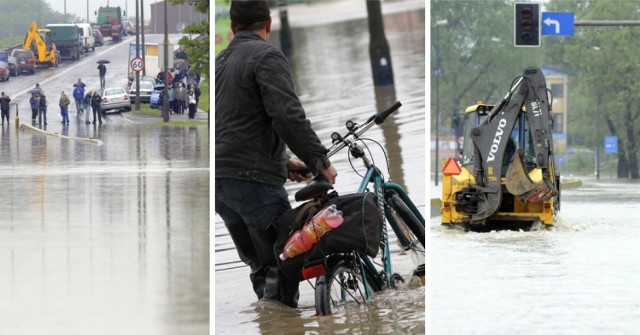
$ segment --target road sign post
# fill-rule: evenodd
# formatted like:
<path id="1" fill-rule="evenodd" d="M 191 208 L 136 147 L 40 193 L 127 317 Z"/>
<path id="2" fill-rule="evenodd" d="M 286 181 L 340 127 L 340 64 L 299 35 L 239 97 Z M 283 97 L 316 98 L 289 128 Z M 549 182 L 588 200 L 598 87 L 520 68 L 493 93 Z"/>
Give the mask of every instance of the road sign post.
<path id="1" fill-rule="evenodd" d="M 130 63 L 130 68 L 131 66 L 132 71 L 139 72 L 143 70 L 144 68 L 144 62 L 142 58 L 133 58 Z"/>
<path id="2" fill-rule="evenodd" d="M 618 137 L 616 136 L 605 136 L 604 139 L 604 153 L 607 154 L 617 154 L 618 152 Z"/>
<path id="3" fill-rule="evenodd" d="M 541 35 L 548 36 L 574 36 L 574 13 L 566 12 L 542 12 L 542 24 Z"/>

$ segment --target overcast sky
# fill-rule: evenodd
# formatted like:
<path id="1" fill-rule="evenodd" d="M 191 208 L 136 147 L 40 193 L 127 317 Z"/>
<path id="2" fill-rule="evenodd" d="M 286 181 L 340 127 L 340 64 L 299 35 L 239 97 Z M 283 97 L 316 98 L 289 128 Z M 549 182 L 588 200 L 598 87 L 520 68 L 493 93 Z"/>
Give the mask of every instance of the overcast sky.
<path id="1" fill-rule="evenodd" d="M 94 14 L 98 7 L 107 5 L 107 3 L 112 7 L 120 6 L 123 10 L 127 10 L 127 17 L 135 17 L 135 0 L 44 0 L 49 3 L 52 9 L 61 13 L 64 13 L 65 5 L 66 2 L 66 9 L 67 13 L 71 13 L 76 15 L 85 20 L 87 17 L 87 4 L 89 4 L 89 21 L 94 23 L 96 18 Z M 157 2 L 157 0 L 144 0 L 144 11 L 145 21 L 149 22 L 150 16 L 150 4 Z"/>

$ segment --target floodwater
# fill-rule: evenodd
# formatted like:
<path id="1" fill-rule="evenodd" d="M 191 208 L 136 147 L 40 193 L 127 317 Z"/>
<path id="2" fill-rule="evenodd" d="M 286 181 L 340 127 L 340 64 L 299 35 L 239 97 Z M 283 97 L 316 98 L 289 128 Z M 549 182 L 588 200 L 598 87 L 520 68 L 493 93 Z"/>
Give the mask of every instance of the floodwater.
<path id="1" fill-rule="evenodd" d="M 553 228 L 526 232 L 505 231 L 486 233 L 475 233 L 441 227 L 439 218 L 433 218 L 431 224 L 431 270 L 430 287 L 431 330 L 433 334 L 636 334 L 640 326 L 640 267 L 639 253 L 640 227 L 637 223 L 640 215 L 640 195 L 638 182 L 584 179 L 581 187 L 563 190 L 559 221 Z"/>
<path id="2" fill-rule="evenodd" d="M 110 114 L 109 121 L 97 126 L 77 122 L 73 110 L 69 127 L 61 125 L 56 100 L 50 98 L 48 130 L 69 136 L 101 139 L 102 145 L 19 130 L 12 124 L 0 127 L 0 182 L 2 193 L 0 210 L 0 334 L 209 334 L 209 222 L 210 218 L 209 161 L 209 138 L 207 125 L 165 127 L 118 114 Z M 88 60 L 87 69 L 75 69 L 43 87 L 68 87 L 79 78 L 77 72 L 94 73 L 95 63 Z M 21 96 L 21 121 L 31 123 Z M 24 88 L 16 81 L 15 91 Z M 120 46 L 125 51 L 129 44 L 125 42 Z M 111 76 L 118 76 L 114 65 Z"/>
<path id="3" fill-rule="evenodd" d="M 248 279 L 249 269 L 239 260 L 233 244 L 220 218 L 215 216 L 215 333 L 220 334 L 269 334 L 372 333 L 425 334 L 425 287 L 405 288 L 376 296 L 368 307 L 324 317 L 315 317 L 313 290 L 308 283 L 302 281 L 299 308 L 293 309 L 277 304 L 256 300 Z M 346 132 L 344 125 L 347 120 L 363 122 L 376 112 L 376 99 L 369 59 L 369 36 L 366 18 L 293 29 L 294 60 L 293 64 L 296 89 L 314 128 L 325 145 L 330 146 L 330 134 L 335 131 Z M 376 143 L 369 146 L 376 164 L 395 181 L 404 187 L 420 210 L 425 214 L 425 91 L 424 8 L 384 16 L 386 36 L 390 45 L 395 79 L 395 99 L 404 103 L 399 112 L 388 119 L 382 127 L 373 127 L 365 136 L 378 142 L 387 152 L 390 163 L 388 171 L 382 151 Z M 346 152 L 342 151 L 331 158 L 339 173 L 335 188 L 342 194 L 355 192 L 361 179 L 351 168 Z M 414 269 L 408 256 L 400 255 L 391 241 L 395 270 L 404 276 L 410 275 Z M 303 184 L 286 183 L 293 206 L 297 205 L 291 197 Z M 359 173 L 364 172 L 358 161 L 353 162 Z"/>

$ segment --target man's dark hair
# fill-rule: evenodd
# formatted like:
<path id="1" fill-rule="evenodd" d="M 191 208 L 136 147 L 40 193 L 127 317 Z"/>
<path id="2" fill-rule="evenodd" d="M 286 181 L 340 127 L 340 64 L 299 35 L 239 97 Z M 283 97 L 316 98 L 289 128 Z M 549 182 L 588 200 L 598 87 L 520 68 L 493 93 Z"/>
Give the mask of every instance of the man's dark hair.
<path id="1" fill-rule="evenodd" d="M 270 11 L 268 3 L 266 0 L 254 1 L 233 0 L 230 9 L 230 18 L 236 25 L 236 30 L 240 31 L 245 30 L 252 31 L 266 28 L 266 23 L 270 16 Z"/>
<path id="2" fill-rule="evenodd" d="M 263 22 L 257 22 L 249 24 L 237 24 L 236 26 L 236 30 L 239 31 L 253 31 L 260 30 L 265 28 L 267 23 L 266 21 L 261 21 Z"/>

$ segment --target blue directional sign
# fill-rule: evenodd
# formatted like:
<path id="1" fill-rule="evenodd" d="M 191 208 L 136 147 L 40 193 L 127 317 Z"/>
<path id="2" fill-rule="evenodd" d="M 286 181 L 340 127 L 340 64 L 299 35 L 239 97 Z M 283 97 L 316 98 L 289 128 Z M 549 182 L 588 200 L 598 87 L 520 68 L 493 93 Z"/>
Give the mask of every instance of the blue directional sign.
<path id="1" fill-rule="evenodd" d="M 542 12 L 541 35 L 554 36 L 574 36 L 574 13 L 564 12 Z"/>
<path id="2" fill-rule="evenodd" d="M 604 139 L 604 150 L 605 154 L 617 154 L 618 152 L 618 140 L 617 136 L 605 136 Z"/>

